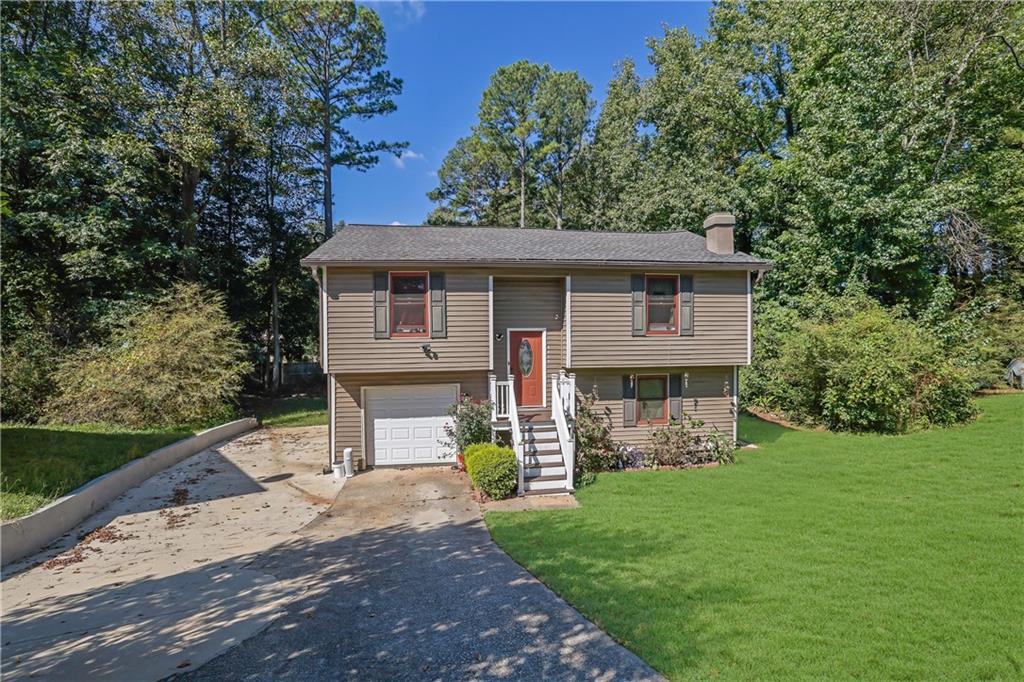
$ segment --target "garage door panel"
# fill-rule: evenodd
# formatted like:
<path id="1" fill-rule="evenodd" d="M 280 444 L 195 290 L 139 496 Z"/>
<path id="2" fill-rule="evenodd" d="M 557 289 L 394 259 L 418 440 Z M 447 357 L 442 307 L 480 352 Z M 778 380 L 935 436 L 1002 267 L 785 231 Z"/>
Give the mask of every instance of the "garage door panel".
<path id="1" fill-rule="evenodd" d="M 366 388 L 365 405 L 367 424 L 367 433 L 372 433 L 373 442 L 366 445 L 373 449 L 375 465 L 391 465 L 415 463 L 437 463 L 450 462 L 455 455 L 441 443 L 446 439 L 444 426 L 451 421 L 446 413 L 449 406 L 456 400 L 457 388 L 453 385 L 426 385 L 416 386 Z"/>

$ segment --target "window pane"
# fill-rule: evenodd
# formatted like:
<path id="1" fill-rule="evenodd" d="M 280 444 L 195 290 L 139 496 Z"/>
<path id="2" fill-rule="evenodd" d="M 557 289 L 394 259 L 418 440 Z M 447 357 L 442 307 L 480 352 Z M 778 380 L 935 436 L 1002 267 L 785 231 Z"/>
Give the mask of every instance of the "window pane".
<path id="1" fill-rule="evenodd" d="M 639 414 L 638 416 L 640 421 L 665 421 L 665 404 L 663 400 L 653 401 L 645 401 L 641 400 L 639 403 Z"/>
<path id="2" fill-rule="evenodd" d="M 642 378 L 638 380 L 637 395 L 640 400 L 651 399 L 664 400 L 665 396 L 665 383 L 664 379 L 658 378 Z"/>
<path id="3" fill-rule="evenodd" d="M 675 278 L 648 278 L 647 283 L 648 291 L 648 295 L 654 297 L 673 297 L 675 294 Z"/>
<path id="4" fill-rule="evenodd" d="M 410 302 L 403 301 L 401 297 L 396 296 L 393 307 L 394 320 L 393 325 L 393 330 L 398 333 L 426 333 L 425 307 L 422 296 L 416 296 L 414 301 Z"/>
<path id="5" fill-rule="evenodd" d="M 397 295 L 408 294 L 415 294 L 424 295 L 427 289 L 426 277 L 422 276 L 392 276 L 392 293 Z"/>
<path id="6" fill-rule="evenodd" d="M 661 302 L 651 301 L 648 306 L 648 329 L 654 331 L 676 331 L 676 305 L 671 299 L 666 302 Z"/>

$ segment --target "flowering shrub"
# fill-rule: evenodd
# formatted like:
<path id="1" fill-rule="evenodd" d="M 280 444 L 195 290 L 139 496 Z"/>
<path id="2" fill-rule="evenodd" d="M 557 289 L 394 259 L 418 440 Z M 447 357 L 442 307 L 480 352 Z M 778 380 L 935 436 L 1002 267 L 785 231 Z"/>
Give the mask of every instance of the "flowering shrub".
<path id="1" fill-rule="evenodd" d="M 667 466 L 694 466 L 711 463 L 731 463 L 735 460 L 733 454 L 735 446 L 731 439 L 713 428 L 709 431 L 702 431 L 705 423 L 684 414 L 682 424 L 673 420 L 670 424 L 654 431 L 651 436 L 651 444 L 646 454 L 645 465 L 650 467 Z"/>
<path id="2" fill-rule="evenodd" d="M 491 401 L 481 400 L 465 395 L 459 401 L 449 406 L 447 413 L 452 419 L 444 427 L 446 438 L 444 445 L 454 448 L 457 453 L 465 453 L 467 448 L 474 443 L 489 443 L 491 439 Z"/>
<path id="3" fill-rule="evenodd" d="M 597 472 L 616 468 L 619 460 L 619 446 L 611 437 L 611 423 L 610 416 L 601 412 L 596 406 L 598 397 L 595 391 L 585 394 L 577 390 L 577 411 L 575 425 L 576 453 L 576 486 L 585 485 L 594 481 Z"/>

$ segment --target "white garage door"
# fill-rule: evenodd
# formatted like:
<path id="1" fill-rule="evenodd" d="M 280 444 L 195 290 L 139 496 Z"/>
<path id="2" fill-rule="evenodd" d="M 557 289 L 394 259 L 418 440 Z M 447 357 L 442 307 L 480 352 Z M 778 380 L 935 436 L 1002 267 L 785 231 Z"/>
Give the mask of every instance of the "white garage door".
<path id="1" fill-rule="evenodd" d="M 374 464 L 380 466 L 451 462 L 455 454 L 441 444 L 445 439 L 444 425 L 451 419 L 445 415 L 447 409 L 457 398 L 457 387 L 451 384 L 433 385 L 382 387 L 366 388 L 364 397 L 367 422 L 367 445 L 372 447 Z"/>

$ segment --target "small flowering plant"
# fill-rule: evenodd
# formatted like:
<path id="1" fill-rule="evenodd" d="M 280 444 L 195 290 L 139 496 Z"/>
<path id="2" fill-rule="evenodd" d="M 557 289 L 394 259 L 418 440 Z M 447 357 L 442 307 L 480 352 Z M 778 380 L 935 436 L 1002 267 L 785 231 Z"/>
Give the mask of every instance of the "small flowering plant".
<path id="1" fill-rule="evenodd" d="M 464 452 L 468 446 L 477 443 L 489 443 L 491 439 L 491 416 L 492 410 L 490 401 L 473 398 L 464 394 L 458 401 L 449 406 L 447 413 L 452 419 L 446 423 L 444 428 L 446 439 L 443 444 L 460 454 Z"/>

